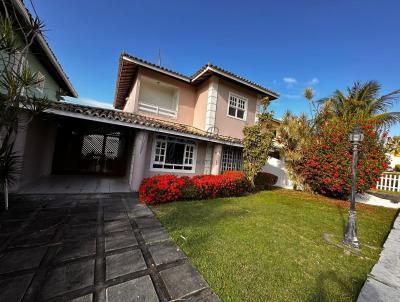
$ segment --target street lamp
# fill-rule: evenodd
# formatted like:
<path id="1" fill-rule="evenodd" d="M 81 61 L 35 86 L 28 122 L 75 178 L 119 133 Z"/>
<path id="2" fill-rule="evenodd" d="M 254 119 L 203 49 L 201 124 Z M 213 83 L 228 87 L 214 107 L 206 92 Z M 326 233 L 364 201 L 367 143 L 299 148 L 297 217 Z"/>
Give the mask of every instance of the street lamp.
<path id="1" fill-rule="evenodd" d="M 355 199 L 357 191 L 357 172 L 358 150 L 358 145 L 362 142 L 364 138 L 364 134 L 363 134 L 359 124 L 358 123 L 348 137 L 353 146 L 352 165 L 352 187 L 350 205 L 349 216 L 345 234 L 344 239 L 344 244 L 357 248 L 359 248 L 360 244 L 357 237 L 356 218 L 356 214 Z"/>

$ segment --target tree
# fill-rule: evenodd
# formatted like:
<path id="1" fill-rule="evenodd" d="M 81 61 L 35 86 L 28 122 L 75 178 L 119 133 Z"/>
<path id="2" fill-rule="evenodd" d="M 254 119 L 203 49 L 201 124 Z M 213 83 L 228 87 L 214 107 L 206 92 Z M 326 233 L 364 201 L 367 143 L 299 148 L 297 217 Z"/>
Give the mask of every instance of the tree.
<path id="1" fill-rule="evenodd" d="M 274 136 L 273 129 L 273 113 L 267 110 L 270 100 L 265 98 L 261 100 L 260 99 L 261 107 L 258 117 L 258 122 L 254 125 L 245 127 L 243 131 L 244 135 L 243 144 L 243 148 L 244 170 L 253 187 L 254 187 L 254 179 L 257 174 L 267 162 L 272 145 Z"/>
<path id="2" fill-rule="evenodd" d="M 306 115 L 302 114 L 298 117 L 287 111 L 284 115 L 277 131 L 277 142 L 281 145 L 280 152 L 281 156 L 285 162 L 288 173 L 291 180 L 294 183 L 295 187 L 300 186 L 304 186 L 304 180 L 295 172 L 295 168 L 299 161 L 301 161 L 303 157 L 303 152 L 308 145 L 311 139 L 313 131 L 312 126 L 312 121 L 307 119 Z"/>
<path id="3" fill-rule="evenodd" d="M 350 124 L 355 121 L 370 120 L 374 122 L 379 127 L 387 127 L 395 123 L 400 121 L 400 112 L 387 112 L 400 98 L 400 90 L 396 90 L 384 95 L 380 95 L 381 85 L 375 81 L 369 81 L 365 83 L 355 82 L 352 87 L 347 88 L 347 94 L 346 94 L 339 90 L 335 91 L 332 96 L 323 99 L 319 101 L 323 106 L 325 111 L 331 115 L 340 118 L 343 123 Z"/>
<path id="4" fill-rule="evenodd" d="M 35 87 L 41 80 L 36 72 L 31 70 L 26 59 L 29 53 L 31 45 L 43 29 L 43 23 L 37 18 L 31 18 L 27 25 L 19 16 L 10 0 L 1 0 L 0 11 L 0 30 L 2 34 L 0 38 L 0 182 L 3 188 L 6 207 L 8 209 L 8 186 L 16 180 L 19 173 L 21 164 L 20 155 L 14 151 L 14 144 L 19 129 L 27 126 L 35 115 L 41 112 L 49 106 L 49 100 L 45 97 L 36 97 Z"/>

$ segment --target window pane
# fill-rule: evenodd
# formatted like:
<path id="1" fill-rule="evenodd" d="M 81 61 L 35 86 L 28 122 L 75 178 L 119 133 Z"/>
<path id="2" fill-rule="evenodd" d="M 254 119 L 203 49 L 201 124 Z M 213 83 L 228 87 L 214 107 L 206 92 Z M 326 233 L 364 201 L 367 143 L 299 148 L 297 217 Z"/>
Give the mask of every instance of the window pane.
<path id="1" fill-rule="evenodd" d="M 243 119 L 244 117 L 244 110 L 242 110 L 238 109 L 237 112 L 237 117 Z"/>
<path id="2" fill-rule="evenodd" d="M 231 116 L 236 116 L 236 109 L 232 107 L 229 107 L 228 115 L 229 114 Z"/>
<path id="3" fill-rule="evenodd" d="M 167 145 L 167 151 L 166 158 L 165 162 L 169 164 L 183 164 L 184 152 L 185 145 L 177 143 L 172 142 L 168 142 Z"/>

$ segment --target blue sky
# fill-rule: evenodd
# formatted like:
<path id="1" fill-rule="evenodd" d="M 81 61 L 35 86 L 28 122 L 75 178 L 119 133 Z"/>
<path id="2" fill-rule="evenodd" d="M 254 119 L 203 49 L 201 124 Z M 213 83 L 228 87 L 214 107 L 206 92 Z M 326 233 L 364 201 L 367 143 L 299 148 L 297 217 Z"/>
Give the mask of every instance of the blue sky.
<path id="1" fill-rule="evenodd" d="M 113 101 L 119 55 L 123 51 L 156 63 L 160 48 L 163 66 L 191 76 L 203 64 L 210 62 L 247 78 L 280 93 L 281 97 L 271 105 L 278 118 L 288 109 L 295 113 L 308 112 L 308 105 L 302 96 L 303 88 L 312 84 L 319 98 L 328 96 L 337 88 L 344 89 L 355 81 L 378 80 L 382 85 L 384 93 L 400 88 L 400 19 L 398 15 L 400 8 L 400 0 L 346 0 L 324 1 L 319 0 L 233 1 L 205 0 L 201 1 L 165 0 L 140 1 L 128 0 L 109 1 L 101 0 L 60 1 L 36 0 L 34 4 L 37 12 L 46 25 L 46 37 L 79 94 L 81 99 L 109 103 Z M 391 129 L 391 134 L 400 134 L 400 125 Z M 400 112 L 400 102 L 392 110 Z"/>

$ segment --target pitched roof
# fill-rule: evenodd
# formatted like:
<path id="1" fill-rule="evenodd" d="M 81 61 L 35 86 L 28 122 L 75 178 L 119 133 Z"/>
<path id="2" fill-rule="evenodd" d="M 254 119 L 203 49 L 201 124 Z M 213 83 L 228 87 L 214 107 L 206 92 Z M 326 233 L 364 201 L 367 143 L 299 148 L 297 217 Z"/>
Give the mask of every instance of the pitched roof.
<path id="1" fill-rule="evenodd" d="M 242 140 L 235 138 L 212 133 L 190 126 L 168 121 L 161 120 L 119 110 L 115 109 L 109 109 L 75 104 L 64 102 L 52 102 L 50 108 L 44 112 L 60 115 L 68 116 L 78 118 L 119 125 L 134 128 L 138 128 L 162 133 L 189 137 L 202 140 L 237 146 L 242 146 Z"/>
<path id="2" fill-rule="evenodd" d="M 227 78 L 267 96 L 273 99 L 279 98 L 279 94 L 271 90 L 233 73 L 217 66 L 209 63 L 200 68 L 196 73 L 191 76 L 187 76 L 177 72 L 149 62 L 139 58 L 130 55 L 126 53 L 122 53 L 120 57 L 114 102 L 114 108 L 122 108 L 124 105 L 132 87 L 134 79 L 136 75 L 138 67 L 139 66 L 153 70 L 167 75 L 190 84 L 196 84 L 211 75 L 216 74 L 222 77 Z"/>
<path id="3" fill-rule="evenodd" d="M 42 34 L 43 33 L 39 33 L 36 37 L 36 41 L 38 45 L 46 56 L 49 61 L 54 68 L 57 74 L 63 85 L 62 85 L 65 89 L 68 96 L 77 97 L 78 95 L 68 77 L 62 68 L 54 53 L 51 49 L 48 43 Z M 23 17 L 23 21 L 28 24 L 31 24 L 33 18 L 27 8 L 21 0 L 11 0 L 12 4 L 17 10 L 19 14 Z"/>

